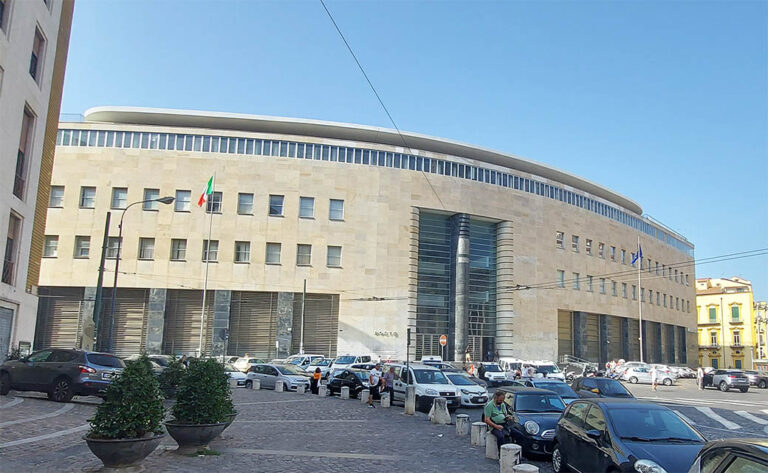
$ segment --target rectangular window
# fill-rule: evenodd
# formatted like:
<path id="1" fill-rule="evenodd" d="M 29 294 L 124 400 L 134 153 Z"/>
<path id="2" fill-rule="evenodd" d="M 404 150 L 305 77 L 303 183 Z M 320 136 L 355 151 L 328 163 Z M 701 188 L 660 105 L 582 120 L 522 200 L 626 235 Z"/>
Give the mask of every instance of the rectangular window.
<path id="1" fill-rule="evenodd" d="M 45 40 L 40 30 L 36 28 L 32 48 L 30 60 L 29 72 L 31 76 L 36 82 L 40 83 L 40 79 L 42 71 L 42 66 L 43 56 L 45 49 Z"/>
<path id="2" fill-rule="evenodd" d="M 305 244 L 297 244 L 297 260 L 296 264 L 300 266 L 307 266 L 311 264 L 311 245 Z"/>
<path id="3" fill-rule="evenodd" d="M 658 275 L 660 274 L 660 266 L 658 260 L 655 264 L 655 274 Z"/>
<path id="4" fill-rule="evenodd" d="M 46 235 L 44 240 L 43 257 L 53 258 L 57 257 L 58 251 L 58 245 L 59 237 L 54 235 Z"/>
<path id="5" fill-rule="evenodd" d="M 235 263 L 250 263 L 250 242 L 242 241 L 235 241 Z"/>
<path id="6" fill-rule="evenodd" d="M 51 186 L 50 190 L 49 203 L 49 208 L 59 208 L 63 207 L 64 190 L 64 186 Z"/>
<path id="7" fill-rule="evenodd" d="M 562 270 L 557 270 L 558 286 L 558 287 L 563 288 L 565 288 L 565 272 Z"/>
<path id="8" fill-rule="evenodd" d="M 710 334 L 710 345 L 713 346 L 718 346 L 718 341 L 717 332 L 713 331 Z"/>
<path id="9" fill-rule="evenodd" d="M 28 162 L 31 155 L 34 121 L 34 117 L 30 110 L 25 107 L 23 113 L 21 130 L 15 170 L 15 176 L 14 181 L 13 194 L 20 199 L 23 199 L 26 186 Z"/>
<path id="10" fill-rule="evenodd" d="M 170 259 L 173 261 L 183 261 L 186 259 L 187 239 L 171 239 L 171 252 Z"/>
<path id="11" fill-rule="evenodd" d="M 274 264 L 279 265 L 281 262 L 281 243 L 268 242 L 266 245 L 266 253 L 265 264 Z"/>
<path id="12" fill-rule="evenodd" d="M 314 218 L 314 197 L 300 197 L 299 218 Z"/>
<path id="13" fill-rule="evenodd" d="M 154 238 L 139 238 L 139 244 L 138 259 L 143 260 L 151 260 L 153 259 L 155 240 Z"/>
<path id="14" fill-rule="evenodd" d="M 76 236 L 75 239 L 74 258 L 89 258 L 90 252 L 90 236 Z"/>
<path id="15" fill-rule="evenodd" d="M 605 294 L 606 292 L 606 282 L 605 278 L 600 278 L 599 282 L 600 292 L 601 294 Z"/>
<path id="16" fill-rule="evenodd" d="M 676 310 L 680 310 L 680 301 L 679 297 L 676 297 L 675 300 L 675 308 Z"/>
<path id="17" fill-rule="evenodd" d="M 573 235 L 572 238 L 572 250 L 575 252 L 579 252 L 579 236 L 575 235 Z"/>
<path id="18" fill-rule="evenodd" d="M 636 285 L 632 285 L 632 298 L 633 300 L 637 300 L 637 287 Z"/>
<path id="19" fill-rule="evenodd" d="M 621 264 L 626 264 L 626 250 L 622 249 L 621 250 L 620 254 L 621 256 Z"/>
<path id="20" fill-rule="evenodd" d="M 612 281 L 611 283 L 612 289 L 612 296 L 616 297 L 617 295 L 617 283 L 616 281 Z"/>
<path id="21" fill-rule="evenodd" d="M 283 212 L 284 196 L 282 195 L 269 195 L 269 216 L 282 216 Z"/>
<path id="22" fill-rule="evenodd" d="M 336 199 L 330 199 L 329 212 L 329 220 L 344 220 L 344 200 Z"/>
<path id="23" fill-rule="evenodd" d="M 572 288 L 575 290 L 579 290 L 580 288 L 580 284 L 579 273 L 574 272 L 573 275 L 573 284 Z"/>
<path id="24" fill-rule="evenodd" d="M 622 283 L 622 297 L 626 299 L 627 297 L 627 285 L 626 283 Z"/>
<path id="25" fill-rule="evenodd" d="M 146 211 L 157 211 L 159 204 L 156 199 L 160 198 L 159 197 L 159 189 L 144 188 L 143 200 L 146 202 L 143 202 L 142 209 Z"/>
<path id="26" fill-rule="evenodd" d="M 653 290 L 650 290 L 649 288 L 649 304 L 653 305 Z"/>
<path id="27" fill-rule="evenodd" d="M 18 255 L 18 247 L 20 242 L 21 224 L 21 219 L 11 212 L 10 216 L 2 272 L 2 282 L 8 284 L 14 284 L 16 264 Z"/>
<path id="28" fill-rule="evenodd" d="M 709 323 L 713 323 L 717 322 L 717 311 L 716 307 L 709 307 L 708 310 L 709 319 Z"/>
<path id="29" fill-rule="evenodd" d="M 202 261 L 216 262 L 218 261 L 218 252 L 219 244 L 218 240 L 203 240 L 203 248 Z"/>
<path id="30" fill-rule="evenodd" d="M 678 271 L 676 268 L 674 271 L 674 281 L 677 282 L 678 282 Z"/>
<path id="31" fill-rule="evenodd" d="M 610 249 L 610 257 L 612 261 L 616 261 L 616 248 L 615 246 L 611 246 Z"/>
<path id="32" fill-rule="evenodd" d="M 237 213 L 240 215 L 253 215 L 253 194 L 249 193 L 238 193 L 238 200 Z"/>
<path id="33" fill-rule="evenodd" d="M 208 196 L 208 200 L 206 202 L 206 212 L 209 213 L 217 213 L 217 214 L 222 212 L 222 192 L 213 192 Z"/>
<path id="34" fill-rule="evenodd" d="M 601 242 L 598 245 L 598 255 L 599 257 L 604 259 L 605 257 L 605 244 Z"/>
<path id="35" fill-rule="evenodd" d="M 127 188 L 122 187 L 118 188 L 112 188 L 112 192 L 111 209 L 125 209 L 127 205 Z"/>
<path id="36" fill-rule="evenodd" d="M 191 190 L 176 190 L 175 195 L 175 205 L 174 210 L 177 212 L 190 212 L 191 194 Z"/>
<path id="37" fill-rule="evenodd" d="M 656 297 L 656 306 L 661 305 L 661 295 L 657 290 Z"/>
<path id="38" fill-rule="evenodd" d="M 587 291 L 589 292 L 593 292 L 593 276 L 589 275 L 587 275 Z"/>
<path id="39" fill-rule="evenodd" d="M 741 345 L 740 336 L 740 331 L 734 331 L 733 334 L 733 342 L 734 346 L 739 346 Z"/>
<path id="40" fill-rule="evenodd" d="M 341 267 L 342 262 L 341 257 L 342 246 L 327 246 L 327 267 Z"/>
<path id="41" fill-rule="evenodd" d="M 592 241 L 591 239 L 587 239 L 586 242 L 586 254 L 591 256 L 592 254 Z"/>
<path id="42" fill-rule="evenodd" d="M 641 302 L 645 302 L 645 288 L 640 287 L 640 294 Z"/>
<path id="43" fill-rule="evenodd" d="M 81 187 L 79 208 L 89 208 L 91 209 L 95 207 L 96 187 Z"/>
<path id="44" fill-rule="evenodd" d="M 667 294 L 663 294 L 663 307 L 667 308 Z"/>
<path id="45" fill-rule="evenodd" d="M 737 323 L 740 319 L 740 307 L 737 305 L 732 305 L 731 308 L 732 321 Z"/>
<path id="46" fill-rule="evenodd" d="M 122 245 L 118 243 L 120 241 L 118 237 L 108 237 L 107 249 L 105 257 L 109 259 L 116 259 L 119 253 L 121 257 Z"/>
<path id="47" fill-rule="evenodd" d="M 564 232 L 562 232 L 558 231 L 557 233 L 556 231 L 556 247 L 562 249 L 564 248 Z"/>

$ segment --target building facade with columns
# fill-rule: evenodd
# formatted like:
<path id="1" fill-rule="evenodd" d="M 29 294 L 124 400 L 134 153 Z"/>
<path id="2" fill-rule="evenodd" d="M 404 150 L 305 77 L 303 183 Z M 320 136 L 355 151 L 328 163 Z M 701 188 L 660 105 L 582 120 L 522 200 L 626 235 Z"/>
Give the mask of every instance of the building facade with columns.
<path id="1" fill-rule="evenodd" d="M 697 347 L 692 243 L 646 216 L 638 204 L 597 184 L 553 168 L 504 153 L 439 138 L 381 128 L 311 120 L 203 112 L 103 106 L 87 111 L 83 122 L 60 123 L 41 281 L 47 296 L 38 313 L 36 346 L 89 344 L 94 338 L 120 354 L 140 352 L 186 353 L 205 352 L 281 357 L 300 351 L 325 354 L 357 353 L 398 360 L 442 353 L 449 359 L 463 359 L 467 349 L 475 359 L 488 356 L 553 359 L 569 356 L 596 361 L 639 358 L 639 311 L 642 307 L 645 360 L 684 364 Z M 106 212 L 113 213 L 106 250 L 104 305 L 94 325 L 93 306 Z M 127 205 L 168 195 L 176 198 L 171 206 L 148 201 L 125 212 L 115 312 L 110 312 L 119 219 Z M 212 176 L 214 192 L 201 209 L 195 203 Z M 639 240 L 643 256 L 632 262 Z M 444 351 L 438 343 L 443 333 L 449 341 Z"/>

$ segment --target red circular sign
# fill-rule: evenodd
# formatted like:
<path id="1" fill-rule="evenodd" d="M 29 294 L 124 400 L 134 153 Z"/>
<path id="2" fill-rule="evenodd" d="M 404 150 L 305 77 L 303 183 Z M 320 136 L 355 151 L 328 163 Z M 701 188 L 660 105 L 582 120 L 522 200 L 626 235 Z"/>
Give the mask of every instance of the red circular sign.
<path id="1" fill-rule="evenodd" d="M 443 334 L 442 336 L 441 334 L 439 341 L 440 345 L 444 347 L 445 346 L 447 345 L 447 336 Z"/>

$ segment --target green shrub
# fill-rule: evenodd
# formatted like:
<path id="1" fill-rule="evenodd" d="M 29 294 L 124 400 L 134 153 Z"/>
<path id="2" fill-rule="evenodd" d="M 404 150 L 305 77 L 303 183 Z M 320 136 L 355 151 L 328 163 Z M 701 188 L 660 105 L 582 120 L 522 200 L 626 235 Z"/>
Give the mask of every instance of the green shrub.
<path id="1" fill-rule="evenodd" d="M 114 439 L 122 439 L 141 438 L 148 434 L 162 433 L 161 423 L 164 417 L 163 398 L 158 382 L 146 355 L 142 355 L 139 359 L 126 365 L 120 376 L 111 383 L 106 392 L 106 400 L 98 406 L 94 417 L 88 421 L 92 426 L 88 436 L 95 438 Z"/>
<path id="2" fill-rule="evenodd" d="M 220 363 L 212 359 L 205 359 L 201 360 L 191 360 L 189 366 L 185 371 L 176 392 L 176 403 L 171 410 L 176 422 L 184 424 L 211 424 L 229 421 L 231 416 L 236 413 L 232 402 L 228 376 Z"/>
<path id="3" fill-rule="evenodd" d="M 164 394 L 166 398 L 170 398 L 174 397 L 179 384 L 186 370 L 185 366 L 179 360 L 173 360 L 168 365 L 161 373 L 158 378 L 161 390 Z"/>

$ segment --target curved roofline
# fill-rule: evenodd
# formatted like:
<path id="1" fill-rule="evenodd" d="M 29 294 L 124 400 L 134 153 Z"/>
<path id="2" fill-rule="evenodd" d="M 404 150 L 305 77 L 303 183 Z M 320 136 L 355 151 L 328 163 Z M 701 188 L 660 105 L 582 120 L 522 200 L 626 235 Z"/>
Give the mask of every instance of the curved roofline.
<path id="1" fill-rule="evenodd" d="M 318 120 L 246 114 L 121 106 L 100 106 L 87 109 L 84 115 L 87 122 L 100 122 L 179 127 L 221 129 L 251 132 L 260 132 L 319 137 L 384 144 L 466 158 L 514 169 L 556 181 L 604 199 L 641 216 L 642 208 L 638 203 L 591 181 L 541 163 L 491 149 L 427 135 L 379 127 Z"/>

